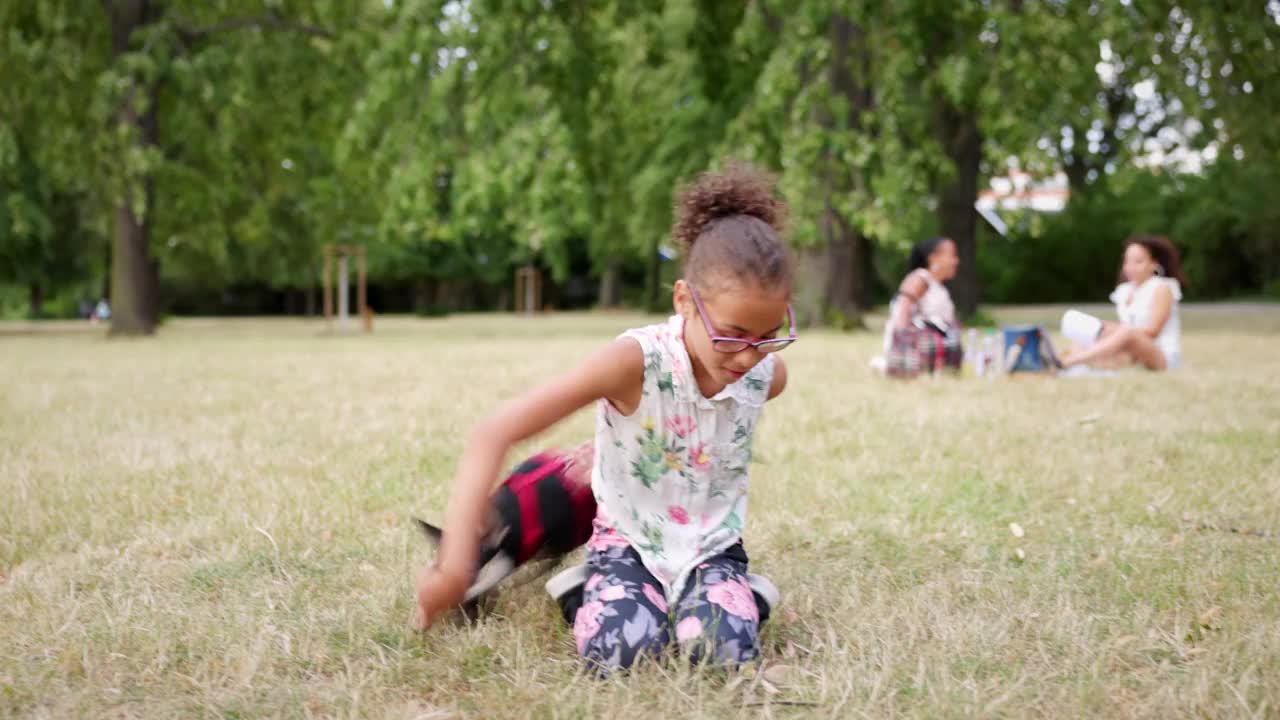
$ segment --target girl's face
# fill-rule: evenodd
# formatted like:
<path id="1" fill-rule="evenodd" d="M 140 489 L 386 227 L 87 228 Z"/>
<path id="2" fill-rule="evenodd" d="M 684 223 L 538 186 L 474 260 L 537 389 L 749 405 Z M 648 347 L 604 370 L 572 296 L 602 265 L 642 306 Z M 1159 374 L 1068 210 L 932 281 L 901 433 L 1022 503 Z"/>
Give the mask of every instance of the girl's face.
<path id="1" fill-rule="evenodd" d="M 766 355 L 755 348 L 749 347 L 735 353 L 722 352 L 713 348 L 706 326 L 710 325 L 715 336 L 737 338 L 755 341 L 778 338 L 785 328 L 790 294 L 787 289 L 766 289 L 754 284 L 729 283 L 714 290 L 701 289 L 699 293 L 705 315 L 705 319 L 693 299 L 690 286 L 683 279 L 676 283 L 673 299 L 676 311 L 685 319 L 684 340 L 700 390 L 710 398 L 726 386 L 739 380 Z"/>
<path id="2" fill-rule="evenodd" d="M 1125 250 L 1123 258 L 1122 273 L 1127 280 L 1136 284 L 1141 284 L 1156 274 L 1157 264 L 1147 248 L 1137 243 L 1131 243 Z"/>
<path id="3" fill-rule="evenodd" d="M 945 281 L 955 277 L 960 261 L 955 243 L 949 239 L 941 241 L 928 257 L 929 271 L 938 281 Z"/>

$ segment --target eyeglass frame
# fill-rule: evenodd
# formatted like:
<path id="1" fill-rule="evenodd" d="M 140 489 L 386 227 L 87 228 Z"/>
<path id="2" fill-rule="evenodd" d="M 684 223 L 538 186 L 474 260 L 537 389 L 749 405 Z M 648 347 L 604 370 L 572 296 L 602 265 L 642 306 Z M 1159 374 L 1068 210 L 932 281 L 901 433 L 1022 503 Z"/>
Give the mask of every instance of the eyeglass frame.
<path id="1" fill-rule="evenodd" d="M 720 336 L 716 335 L 710 323 L 704 306 L 695 288 L 686 279 L 686 284 L 694 301 L 697 311 L 711 342 L 713 350 L 728 354 L 735 354 L 751 348 L 762 354 L 770 354 L 782 351 L 798 340 L 793 309 L 789 302 L 787 306 L 787 320 L 790 331 L 788 337 L 757 340 Z M 716 346 L 718 343 L 730 343 L 738 349 L 728 350 Z M 762 346 L 781 343 L 782 345 L 772 350 L 762 350 Z"/>

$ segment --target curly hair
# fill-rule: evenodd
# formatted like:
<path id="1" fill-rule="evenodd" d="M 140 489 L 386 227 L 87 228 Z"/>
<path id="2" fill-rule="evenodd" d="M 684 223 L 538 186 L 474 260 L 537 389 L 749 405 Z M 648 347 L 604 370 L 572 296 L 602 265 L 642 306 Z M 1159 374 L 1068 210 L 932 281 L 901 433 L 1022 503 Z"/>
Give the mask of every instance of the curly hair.
<path id="1" fill-rule="evenodd" d="M 1131 245 L 1141 245 L 1159 266 L 1163 275 L 1176 279 L 1183 288 L 1189 284 L 1181 266 L 1181 256 L 1176 246 L 1166 236 L 1138 234 L 1127 237 L 1123 245 L 1126 249 Z M 1120 282 L 1124 280 L 1122 267 L 1120 274 Z"/>
<path id="2" fill-rule="evenodd" d="M 793 263 L 783 238 L 788 206 L 774 193 L 775 180 L 771 175 L 737 162 L 729 162 L 722 171 L 705 173 L 678 194 L 675 205 L 675 221 L 671 235 L 685 250 L 685 278 L 701 289 L 708 283 L 730 280 L 755 283 L 765 287 L 791 290 Z"/>

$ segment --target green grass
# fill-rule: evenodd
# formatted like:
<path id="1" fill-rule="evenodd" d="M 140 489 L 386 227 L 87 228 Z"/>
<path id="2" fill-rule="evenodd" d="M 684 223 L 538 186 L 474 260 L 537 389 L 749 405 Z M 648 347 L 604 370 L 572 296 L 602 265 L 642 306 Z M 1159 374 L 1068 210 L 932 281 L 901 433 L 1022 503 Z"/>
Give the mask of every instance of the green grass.
<path id="1" fill-rule="evenodd" d="M 407 517 L 441 517 L 453 468 L 470 427 L 501 400 L 553 374 L 640 317 L 621 315 L 380 319 L 374 336 L 322 337 L 318 324 L 284 320 L 173 320 L 155 340 L 109 340 L 77 323 L 0 326 L 0 716 L 421 717 L 773 716 L 1267 717 L 1280 708 L 1280 306 L 1185 308 L 1187 369 L 1166 376 L 1135 372 L 1108 379 L 927 380 L 901 385 L 872 377 L 867 368 L 879 336 L 808 333 L 787 355 L 792 383 L 761 423 L 746 539 L 754 570 L 770 575 L 784 593 L 784 608 L 766 629 L 763 668 L 727 676 L 670 663 L 604 682 L 585 677 L 555 609 L 535 583 L 512 590 L 478 626 L 439 626 L 423 638 L 408 631 L 411 568 L 429 557 Z M 587 438 L 592 420 L 584 412 L 536 444 Z M 998 310 L 996 318 L 1051 322 L 1057 308 Z"/>

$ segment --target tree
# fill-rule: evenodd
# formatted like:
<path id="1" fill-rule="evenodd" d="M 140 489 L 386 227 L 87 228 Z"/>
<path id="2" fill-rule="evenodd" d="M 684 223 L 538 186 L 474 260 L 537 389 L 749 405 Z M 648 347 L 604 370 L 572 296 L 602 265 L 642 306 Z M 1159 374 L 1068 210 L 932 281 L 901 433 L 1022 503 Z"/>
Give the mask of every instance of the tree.
<path id="1" fill-rule="evenodd" d="M 963 317 L 973 314 L 979 301 L 976 197 L 979 190 L 988 118 L 1002 111 L 1004 105 L 993 102 L 989 95 L 994 78 L 992 70 L 998 34 L 991 30 L 1008 17 L 996 2 L 983 7 L 975 4 L 921 2 L 901 8 L 892 24 L 904 30 L 898 36 L 905 50 L 921 59 L 912 70 L 910 63 L 897 66 L 908 69 L 903 82 L 920 90 L 919 106 L 927 111 L 927 127 L 940 155 L 930 172 L 930 186 L 936 196 L 938 233 L 954 240 L 962 263 L 951 283 L 958 313 Z M 997 103 L 1007 103 L 1010 98 L 1005 94 Z"/>
<path id="2" fill-rule="evenodd" d="M 916 239 L 936 204 L 932 184 L 946 158 L 930 122 L 925 82 L 931 75 L 917 66 L 924 61 L 920 46 L 927 29 L 921 26 L 919 4 L 911 4 L 910 12 L 872 2 L 838 6 L 825 2 L 809 2 L 777 9 L 776 26 L 782 37 L 757 87 L 756 96 L 736 125 L 741 142 L 782 170 L 783 184 L 796 215 L 795 238 L 807 275 L 805 298 L 800 303 L 808 320 L 831 319 L 848 326 L 861 325 L 861 313 L 869 307 L 878 282 L 873 263 L 875 246 L 904 247 Z"/>
<path id="3" fill-rule="evenodd" d="M 792 238 L 802 262 L 798 304 L 805 319 L 853 325 L 900 271 L 876 271 L 926 234 L 955 237 L 965 262 L 952 290 L 963 313 L 978 303 L 975 193 L 1012 157 L 1029 170 L 1067 172 L 1076 198 L 1103 197 L 1116 169 L 1176 153 L 1241 163 L 1222 176 L 1257 178 L 1252 164 L 1276 161 L 1275 95 L 1277 8 L 1197 2 L 1117 3 L 1002 0 L 973 4 L 918 0 L 893 4 L 807 0 L 586 2 L 582 0 L 364 0 L 214 0 L 52 0 L 0 6 L 6 42 L 0 44 L 0 128 L 0 187 L 6 198 L 0 242 L 9 282 L 27 283 L 36 299 L 102 260 L 100 235 L 111 234 L 117 332 L 148 332 L 167 301 L 238 287 L 303 292 L 315 287 L 321 243 L 365 242 L 374 284 L 414 288 L 419 308 L 501 305 L 513 266 L 535 263 L 559 281 L 589 265 L 603 305 L 618 303 L 623 285 L 643 278 L 646 305 L 659 308 L 673 188 L 724 159 L 735 156 L 777 172 L 792 209 Z M 1250 259 L 1268 255 L 1265 214 L 1252 203 L 1247 217 L 1180 224 L 1220 235 L 1238 223 L 1250 226 Z"/>
<path id="4" fill-rule="evenodd" d="M 778 39 L 755 85 L 755 97 L 745 105 L 731 135 L 731 141 L 771 167 L 782 168 L 781 181 L 794 212 L 793 240 L 799 248 L 804 287 L 816 289 L 803 293 L 798 306 L 806 323 L 834 317 L 849 325 L 860 324 L 860 313 L 867 304 L 870 273 L 870 226 L 874 223 L 872 189 L 876 168 L 875 137 L 873 52 L 866 30 L 847 14 L 832 11 L 824 2 L 805 3 L 784 16 L 783 7 L 762 5 L 753 22 Z"/>
<path id="5" fill-rule="evenodd" d="M 101 223 L 95 213 L 104 203 L 86 177 L 90 175 L 81 135 L 74 128 L 82 119 L 93 90 L 93 79 L 85 70 L 100 54 L 99 48 L 78 46 L 74 39 L 80 18 L 74 13 L 86 7 L 56 8 L 34 3 L 11 3 L 0 8 L 0 27 L 5 27 L 5 39 L 0 44 L 0 75 L 7 79 L 0 86 L 0 279 L 28 287 L 32 315 L 41 315 L 44 298 L 61 287 L 85 281 L 98 253 Z M 67 29 L 65 36 L 46 32 L 53 24 Z"/>
<path id="6" fill-rule="evenodd" d="M 315 19 L 349 20 L 354 14 L 347 3 L 290 3 L 291 14 L 263 10 L 256 2 L 226 0 L 215 5 L 163 3 L 152 0 L 64 0 L 54 3 L 18 4 L 8 10 L 14 48 L 5 58 L 24 70 L 23 83 L 36 83 L 49 66 L 77 79 L 74 83 L 52 82 L 21 100 L 25 108 L 47 125 L 34 142 L 40 147 L 37 162 L 57 177 L 88 176 L 93 195 L 112 207 L 111 289 L 114 333 L 141 334 L 152 332 L 159 315 L 159 265 L 152 245 L 162 206 L 157 197 L 156 175 L 194 170 L 210 181 L 209 166 L 193 168 L 182 163 L 201 135 L 210 140 L 201 152 L 216 148 L 223 165 L 243 159 L 245 148 L 227 142 L 248 137 L 247 127 L 270 105 L 267 97 L 229 97 L 220 92 L 225 76 L 207 74 L 197 80 L 183 75 L 234 66 L 247 77 L 258 60 L 284 57 L 284 52 L 220 54 L 222 42 L 249 40 L 247 50 L 264 50 L 266 35 L 289 36 L 301 55 L 285 59 L 298 76 L 324 82 L 313 70 L 326 65 L 324 47 L 308 43 L 308 39 L 333 37 Z M 208 222 L 212 206 L 200 204 L 201 193 L 184 191 L 173 199 L 183 203 L 183 224 Z M 211 113 L 201 100 L 258 110 L 258 114 Z M 270 133 L 275 125 L 255 122 L 254 130 Z M 164 127 L 180 128 L 183 134 L 164 135 Z M 235 187 L 228 183 L 218 186 L 224 191 Z M 303 75 L 310 60 L 312 74 Z"/>
<path id="7" fill-rule="evenodd" d="M 337 158 L 343 172 L 370 184 L 381 178 L 381 189 L 374 196 L 378 243 L 389 262 L 374 262 L 378 268 L 395 268 L 394 277 L 419 279 L 419 306 L 458 305 L 456 298 L 438 297 L 429 284 L 459 292 L 464 288 L 448 279 L 505 284 L 510 267 L 540 258 L 561 279 L 568 271 L 568 244 L 586 233 L 586 192 L 558 112 L 546 88 L 537 83 L 533 60 L 515 61 L 514 50 L 544 52 L 548 46 L 528 37 L 513 45 L 500 16 L 476 18 L 483 7 L 441 2 L 405 2 L 393 6 L 380 33 L 381 41 L 366 54 L 362 67 L 366 83 L 343 130 Z"/>
<path id="8" fill-rule="evenodd" d="M 88 279 L 92 259 L 102 240 L 93 230 L 94 225 L 86 216 L 87 198 L 78 191 L 59 187 L 34 161 L 23 140 L 12 127 L 0 127 L 0 202 L 0 280 L 28 287 L 31 317 L 42 317 L 44 300 L 52 292 Z"/>

